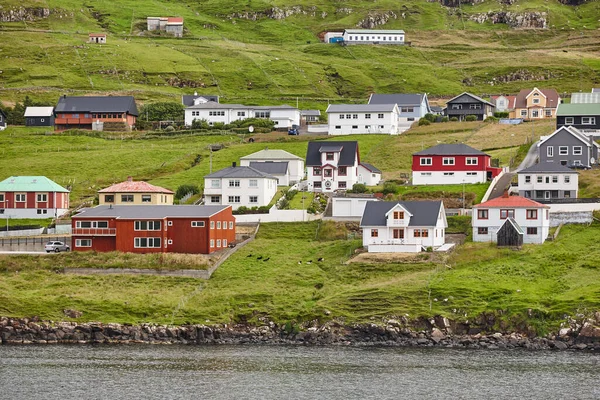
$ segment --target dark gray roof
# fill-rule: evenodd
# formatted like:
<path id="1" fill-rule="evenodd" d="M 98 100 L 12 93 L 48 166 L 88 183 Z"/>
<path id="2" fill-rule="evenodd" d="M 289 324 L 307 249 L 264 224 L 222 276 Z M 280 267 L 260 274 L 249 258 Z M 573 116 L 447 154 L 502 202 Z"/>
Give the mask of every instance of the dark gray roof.
<path id="1" fill-rule="evenodd" d="M 436 226 L 439 211 L 442 205 L 442 201 L 399 201 L 395 202 L 377 201 L 368 201 L 366 205 L 361 221 L 360 226 L 386 226 L 386 218 L 385 214 L 392 209 L 395 205 L 399 204 L 412 214 L 410 221 L 409 226 Z"/>
<path id="2" fill-rule="evenodd" d="M 398 93 L 396 94 L 372 94 L 369 99 L 369 104 L 396 104 L 399 106 L 409 106 L 407 105 L 419 106 L 422 102 L 425 94 L 413 93 Z"/>
<path id="3" fill-rule="evenodd" d="M 415 155 L 488 155 L 481 151 L 464 144 L 438 144 L 438 145 L 425 149 L 419 152 L 412 154 Z"/>
<path id="4" fill-rule="evenodd" d="M 381 174 L 382 172 L 377 168 L 371 164 L 362 162 L 359 164 L 361 165 L 370 171 L 374 173 L 378 173 Z"/>
<path id="5" fill-rule="evenodd" d="M 55 113 L 64 112 L 86 113 L 97 112 L 95 113 L 110 112 L 124 112 L 138 117 L 138 112 L 135 101 L 134 96 L 61 96 L 55 109 Z"/>
<path id="6" fill-rule="evenodd" d="M 393 103 L 394 104 L 333 104 L 329 105 L 326 111 L 327 113 L 334 112 L 340 113 L 349 112 L 392 112 L 397 104 Z"/>
<path id="7" fill-rule="evenodd" d="M 211 174 L 205 176 L 205 178 L 269 178 L 276 179 L 276 178 L 267 173 L 263 172 L 251 167 L 245 166 L 239 166 L 233 167 L 233 166 L 215 172 Z"/>
<path id="8" fill-rule="evenodd" d="M 96 218 L 101 217 L 115 217 L 125 219 L 142 219 L 163 218 L 167 217 L 171 218 L 184 217 L 208 217 L 217 213 L 231 206 L 223 205 L 207 205 L 203 206 L 191 205 L 118 205 L 114 206 L 104 205 L 91 208 L 86 208 L 81 210 L 75 217 L 92 217 Z"/>
<path id="9" fill-rule="evenodd" d="M 524 233 L 524 231 L 516 221 L 514 218 L 510 217 L 508 217 L 498 230 L 498 232 L 507 224 L 512 225 L 514 229 L 518 234 L 523 235 Z"/>
<path id="10" fill-rule="evenodd" d="M 324 146 L 340 146 L 342 147 L 338 164 L 342 166 L 350 166 L 354 165 L 355 158 L 358 152 L 358 141 L 317 141 L 315 142 L 309 142 L 308 145 L 306 157 L 306 166 L 322 166 L 321 157 L 321 153 L 320 149 Z"/>
<path id="11" fill-rule="evenodd" d="M 288 162 L 250 162 L 250 167 L 270 175 L 285 175 L 288 170 Z"/>
<path id="12" fill-rule="evenodd" d="M 321 114 L 320 110 L 300 110 L 300 114 L 303 116 L 320 116 Z"/>
<path id="13" fill-rule="evenodd" d="M 204 95 L 200 94 L 202 95 L 183 95 L 182 97 L 182 101 L 183 105 L 187 106 L 191 106 L 194 105 L 194 100 L 201 97 L 207 99 L 205 100 L 214 102 L 218 103 L 219 101 L 219 96 L 215 95 Z"/>
<path id="14" fill-rule="evenodd" d="M 487 104 L 493 107 L 495 107 L 495 105 L 490 102 L 483 99 L 482 98 L 467 92 L 464 92 L 459 95 L 447 101 L 447 105 L 448 104 L 459 98 L 464 95 L 468 96 L 477 101 L 480 102 Z"/>
<path id="15" fill-rule="evenodd" d="M 341 152 L 343 148 L 343 146 L 337 145 L 324 145 L 320 147 L 319 151 L 320 153 L 327 152 Z"/>
<path id="16" fill-rule="evenodd" d="M 532 166 L 517 172 L 518 174 L 539 173 L 560 173 L 577 174 L 579 173 L 565 166 L 559 164 L 551 163 L 537 163 Z"/>
<path id="17" fill-rule="evenodd" d="M 439 106 L 430 106 L 431 111 L 436 112 L 442 112 L 444 108 Z"/>

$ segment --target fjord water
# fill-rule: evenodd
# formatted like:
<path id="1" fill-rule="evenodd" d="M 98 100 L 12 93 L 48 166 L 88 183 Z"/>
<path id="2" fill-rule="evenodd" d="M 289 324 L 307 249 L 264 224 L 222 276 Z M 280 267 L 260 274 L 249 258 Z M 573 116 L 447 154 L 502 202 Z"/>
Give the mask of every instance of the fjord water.
<path id="1" fill-rule="evenodd" d="M 75 399 L 279 399 L 513 399 L 600 399 L 600 354 L 579 352 L 468 350 L 416 348 L 265 346 L 174 346 L 124 345 L 76 346 L 0 346 L 0 399 L 70 398 Z"/>

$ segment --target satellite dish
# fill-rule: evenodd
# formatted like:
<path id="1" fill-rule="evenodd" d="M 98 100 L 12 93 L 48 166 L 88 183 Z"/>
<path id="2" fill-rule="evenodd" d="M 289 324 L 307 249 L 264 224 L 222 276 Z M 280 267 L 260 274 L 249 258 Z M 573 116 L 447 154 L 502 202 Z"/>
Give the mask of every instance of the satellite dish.
<path id="1" fill-rule="evenodd" d="M 593 164 L 596 162 L 595 158 L 593 157 L 590 158 L 590 163 Z"/>
<path id="2" fill-rule="evenodd" d="M 251 124 L 248 128 L 248 130 L 251 134 L 252 133 L 254 132 L 254 128 Z"/>

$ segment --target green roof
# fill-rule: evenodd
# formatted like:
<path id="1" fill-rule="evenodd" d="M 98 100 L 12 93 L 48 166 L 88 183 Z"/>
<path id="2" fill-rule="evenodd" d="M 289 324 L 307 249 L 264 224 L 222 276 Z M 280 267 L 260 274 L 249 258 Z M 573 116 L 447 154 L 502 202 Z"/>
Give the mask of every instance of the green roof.
<path id="1" fill-rule="evenodd" d="M 44 176 L 11 176 L 0 183 L 0 192 L 63 192 L 68 193 L 69 191 L 48 178 Z"/>
<path id="2" fill-rule="evenodd" d="M 557 111 L 557 116 L 595 116 L 600 115 L 600 104 L 596 103 L 564 103 L 559 105 Z"/>

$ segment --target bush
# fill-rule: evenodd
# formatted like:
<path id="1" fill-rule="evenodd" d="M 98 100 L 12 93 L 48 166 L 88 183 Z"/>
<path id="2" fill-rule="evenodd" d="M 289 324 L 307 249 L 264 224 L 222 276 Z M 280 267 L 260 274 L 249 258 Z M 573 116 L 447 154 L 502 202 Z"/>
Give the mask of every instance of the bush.
<path id="1" fill-rule="evenodd" d="M 278 205 L 278 209 L 284 210 L 290 208 L 290 204 L 289 200 L 285 197 L 283 197 L 279 200 Z"/>
<path id="2" fill-rule="evenodd" d="M 160 102 L 144 105 L 140 111 L 140 118 L 150 121 L 164 121 L 169 120 L 176 121 L 180 121 L 184 119 L 184 114 L 185 106 L 179 102 Z"/>
<path id="3" fill-rule="evenodd" d="M 445 116 L 441 118 L 441 122 L 449 122 L 449 118 L 446 116 Z"/>
<path id="4" fill-rule="evenodd" d="M 192 129 L 209 129 L 213 128 L 211 127 L 206 119 L 194 119 L 192 122 L 192 126 L 191 124 Z"/>
<path id="5" fill-rule="evenodd" d="M 382 192 L 384 195 L 393 194 L 397 194 L 399 190 L 399 188 L 397 184 L 393 182 L 385 182 L 383 186 L 383 188 Z"/>
<path id="6" fill-rule="evenodd" d="M 448 120 L 451 122 L 457 122 L 458 120 L 458 118 L 457 117 L 453 117 Z"/>
<path id="7" fill-rule="evenodd" d="M 498 120 L 499 119 L 493 116 L 491 116 L 486 118 L 485 122 L 497 122 Z"/>
<path id="8" fill-rule="evenodd" d="M 350 193 L 365 193 L 367 192 L 367 188 L 365 184 L 359 183 L 355 183 L 352 188 L 352 189 L 347 191 Z"/>
<path id="9" fill-rule="evenodd" d="M 175 195 L 175 199 L 179 200 L 180 199 L 189 193 L 192 193 L 193 195 L 198 194 L 200 193 L 200 189 L 197 185 L 187 184 L 183 184 L 185 185 L 180 185 L 177 189 Z"/>
<path id="10" fill-rule="evenodd" d="M 431 123 L 436 122 L 437 118 L 437 116 L 431 113 L 426 113 L 423 118 Z"/>
<path id="11" fill-rule="evenodd" d="M 470 122 L 477 121 L 477 116 L 473 115 L 468 115 L 465 117 L 465 121 Z"/>
<path id="12" fill-rule="evenodd" d="M 295 197 L 298 192 L 297 190 L 289 190 L 284 194 L 286 200 L 290 201 Z"/>
<path id="13" fill-rule="evenodd" d="M 508 118 L 509 116 L 509 112 L 494 112 L 494 117 L 499 118 Z"/>
<path id="14" fill-rule="evenodd" d="M 428 120 L 424 118 L 420 118 L 422 119 L 419 119 L 418 126 L 426 126 L 431 124 L 432 123 Z"/>

